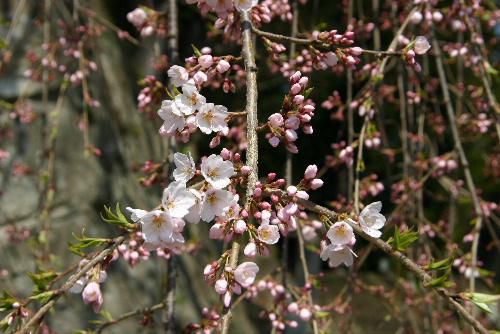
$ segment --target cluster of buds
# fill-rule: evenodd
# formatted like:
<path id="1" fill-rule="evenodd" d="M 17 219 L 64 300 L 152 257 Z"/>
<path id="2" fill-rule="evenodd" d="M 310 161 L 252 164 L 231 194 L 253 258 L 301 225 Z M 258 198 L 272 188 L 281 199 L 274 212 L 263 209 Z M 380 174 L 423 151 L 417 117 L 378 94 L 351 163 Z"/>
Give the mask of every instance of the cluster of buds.
<path id="1" fill-rule="evenodd" d="M 31 231 L 29 228 L 21 226 L 11 225 L 7 225 L 9 226 L 6 226 L 3 232 L 7 237 L 9 242 L 12 243 L 19 243 L 24 241 L 31 237 Z"/>
<path id="2" fill-rule="evenodd" d="M 214 289 L 221 297 L 226 308 L 230 306 L 232 294 L 241 294 L 243 288 L 249 288 L 254 282 L 260 268 L 253 262 L 243 262 L 234 269 L 230 267 L 225 267 L 221 264 L 225 262 L 228 255 L 226 251 L 221 257 L 219 261 L 215 261 L 205 267 L 204 272 L 205 279 L 209 284 L 214 286 Z"/>
<path id="3" fill-rule="evenodd" d="M 90 304 L 94 312 L 97 313 L 99 312 L 103 304 L 103 298 L 100 287 L 100 284 L 104 283 L 107 277 L 107 274 L 105 270 L 102 270 L 102 265 L 97 265 L 97 266 L 88 271 L 83 277 L 79 278 L 75 284 L 71 287 L 69 291 L 77 294 L 81 293 L 84 304 Z M 78 268 L 80 269 L 88 263 L 89 261 L 85 259 L 82 259 L 79 264 Z M 107 264 L 109 264 L 109 261 L 116 259 L 114 257 L 107 260 Z"/>
<path id="4" fill-rule="evenodd" d="M 140 171 L 146 175 L 140 178 L 140 184 L 145 187 L 150 187 L 157 184 L 160 184 L 165 181 L 165 177 L 163 174 L 163 167 L 166 162 L 162 163 L 159 162 L 155 162 L 151 160 L 146 160 L 140 168 Z"/>
<path id="5" fill-rule="evenodd" d="M 21 323 L 25 319 L 29 316 L 29 310 L 25 307 L 19 302 L 15 301 L 10 305 L 3 304 L 4 310 L 11 310 L 0 322 L 0 328 L 6 329 L 9 327 L 16 328 L 16 325 Z"/>
<path id="6" fill-rule="evenodd" d="M 365 198 L 369 196 L 374 197 L 375 197 L 381 193 L 384 189 L 384 185 L 380 182 L 378 181 L 378 177 L 376 174 L 372 174 L 362 179 L 360 183 L 360 198 L 364 199 Z"/>
<path id="7" fill-rule="evenodd" d="M 155 111 L 156 111 L 161 102 L 164 97 L 165 88 L 163 84 L 152 75 L 148 75 L 143 79 L 139 81 L 139 86 L 143 87 L 139 93 L 137 98 L 138 106 L 139 111 L 151 115 Z"/>
<path id="8" fill-rule="evenodd" d="M 426 37 L 422 36 L 417 36 L 415 40 L 411 41 L 403 50 L 403 58 L 408 66 L 412 68 L 417 72 L 421 72 L 421 67 L 419 63 L 415 60 L 416 55 L 423 55 L 427 53 L 431 47 L 429 42 Z"/>
<path id="9" fill-rule="evenodd" d="M 280 142 L 283 141 L 288 151 L 292 153 L 298 153 L 298 149 L 294 142 L 298 139 L 297 131 L 300 127 L 305 134 L 313 134 L 313 129 L 310 122 L 314 114 L 315 107 L 312 101 L 305 98 L 310 94 L 310 89 L 307 89 L 308 81 L 308 77 L 303 77 L 299 71 L 298 71 L 290 77 L 290 81 L 291 87 L 289 93 L 285 96 L 280 113 L 272 114 L 268 119 L 267 126 L 271 132 L 265 135 L 272 147 L 277 147 Z"/>
<path id="10" fill-rule="evenodd" d="M 143 7 L 139 7 L 128 13 L 126 17 L 129 22 L 140 32 L 141 36 L 146 37 L 156 34 L 160 37 L 165 37 L 167 33 L 166 23 L 164 17 L 159 13 L 149 8 Z"/>
<path id="11" fill-rule="evenodd" d="M 44 72 L 48 73 L 47 80 L 52 81 L 61 76 L 67 76 L 72 85 L 76 86 L 98 69 L 95 62 L 86 58 L 84 53 L 91 47 L 87 44 L 83 43 L 83 45 L 77 41 L 87 41 L 91 37 L 98 36 L 104 31 L 104 27 L 97 25 L 90 26 L 86 25 L 80 25 L 75 28 L 67 26 L 60 21 L 61 29 L 57 30 L 66 34 L 49 43 L 42 44 L 41 49 L 43 54 L 39 55 L 33 51 L 28 51 L 25 56 L 30 65 L 24 72 L 24 76 L 32 80 L 39 81 L 44 79 L 42 75 Z M 89 101 L 89 105 L 94 106 Z M 93 101 L 90 97 L 88 100 Z"/>
<path id="12" fill-rule="evenodd" d="M 29 124 L 36 120 L 38 116 L 36 112 L 33 109 L 32 105 L 29 103 L 25 101 L 19 101 L 13 105 L 13 109 L 11 110 L 9 114 L 9 118 L 14 120 L 18 120 L 23 124 Z"/>
<path id="13" fill-rule="evenodd" d="M 123 243 L 116 248 L 124 260 L 128 262 L 130 266 L 134 267 L 136 265 L 142 260 L 147 260 L 150 256 L 150 251 L 143 247 L 143 237 L 142 232 L 136 232 L 131 235 L 131 239 L 128 241 Z"/>
<path id="14" fill-rule="evenodd" d="M 449 157 L 441 156 L 437 156 L 432 159 L 432 164 L 434 165 L 434 169 L 433 176 L 435 177 L 439 177 L 452 172 L 453 170 L 457 169 L 458 165 L 457 161 Z"/>
<path id="15" fill-rule="evenodd" d="M 192 333 L 196 334 L 203 333 L 211 333 L 216 332 L 220 324 L 221 315 L 214 309 L 209 309 L 205 307 L 202 310 L 201 314 L 202 318 L 200 323 L 191 323 L 186 326 L 185 331 L 187 333 Z"/>
<path id="16" fill-rule="evenodd" d="M 224 93 L 235 92 L 236 86 L 234 82 L 237 78 L 231 79 L 231 69 L 237 74 L 243 74 L 244 72 L 239 65 L 235 63 L 236 58 L 232 56 L 213 56 L 211 48 L 205 47 L 200 50 L 195 49 L 196 55 L 185 59 L 186 65 L 184 68 L 179 66 L 172 67 L 169 71 L 169 75 L 174 85 L 178 87 L 185 83 L 190 82 L 198 86 L 209 86 L 215 89 L 222 87 Z"/>
<path id="17" fill-rule="evenodd" d="M 425 10 L 424 12 L 420 11 L 415 11 L 410 18 L 410 22 L 415 25 L 421 24 L 424 20 L 428 25 L 432 25 L 433 22 L 438 23 L 442 21 L 444 16 L 443 15 L 440 11 L 436 10 L 435 11 Z"/>

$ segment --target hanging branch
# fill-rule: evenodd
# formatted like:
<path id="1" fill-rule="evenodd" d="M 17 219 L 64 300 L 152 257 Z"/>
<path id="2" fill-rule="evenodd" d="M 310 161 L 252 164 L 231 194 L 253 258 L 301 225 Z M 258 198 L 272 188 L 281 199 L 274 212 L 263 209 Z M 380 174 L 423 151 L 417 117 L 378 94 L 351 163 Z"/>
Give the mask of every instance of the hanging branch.
<path id="1" fill-rule="evenodd" d="M 370 243 L 390 256 L 399 263 L 418 277 L 422 282 L 424 287 L 430 288 L 446 301 L 449 306 L 462 316 L 464 320 L 468 322 L 477 331 L 482 334 L 489 334 L 488 330 L 470 313 L 457 301 L 458 296 L 441 287 L 434 287 L 427 285 L 432 281 L 432 277 L 417 264 L 400 252 L 394 249 L 386 242 L 380 239 L 374 238 L 364 233 L 360 226 L 347 221 L 354 231 L 357 234 Z M 307 200 L 297 199 L 297 203 L 310 211 L 326 216 L 333 221 L 337 220 L 339 215 L 335 212 Z M 280 191 L 281 195 L 286 197 L 285 193 Z"/>
<path id="2" fill-rule="evenodd" d="M 254 50 L 252 40 L 252 25 L 250 20 L 249 13 L 241 10 L 240 14 L 242 18 L 242 52 L 247 76 L 246 81 L 247 88 L 246 95 L 246 102 L 247 140 L 248 144 L 246 156 L 246 164 L 252 169 L 248 176 L 248 180 L 246 192 L 245 207 L 248 210 L 250 206 L 253 193 L 258 177 L 258 139 L 256 130 L 258 126 L 257 107 L 258 92 L 257 85 L 257 68 L 255 62 Z M 233 240 L 231 249 L 230 262 L 230 267 L 234 269 L 237 265 L 240 246 L 237 240 Z M 231 315 L 230 306 L 224 310 L 222 325 L 222 333 L 227 334 L 229 330 Z"/>
<path id="3" fill-rule="evenodd" d="M 165 309 L 167 305 L 164 303 L 160 303 L 149 307 L 143 308 L 128 312 L 121 315 L 115 319 L 105 322 L 101 324 L 95 329 L 95 333 L 98 334 L 102 333 L 105 329 L 109 327 L 119 323 L 130 318 L 140 315 L 149 314 L 159 310 Z"/>
<path id="4" fill-rule="evenodd" d="M 19 331 L 18 334 L 26 334 L 31 333 L 31 328 L 41 322 L 46 313 L 50 311 L 60 297 L 67 293 L 71 287 L 75 285 L 77 281 L 96 265 L 112 254 L 115 248 L 119 246 L 127 238 L 124 236 L 120 236 L 111 241 L 110 245 L 96 255 L 77 272 L 73 275 L 58 289 L 52 290 L 53 294 L 50 300 L 44 304 L 41 308 L 28 319 Z"/>
<path id="5" fill-rule="evenodd" d="M 469 279 L 469 288 L 471 293 L 474 293 L 475 289 L 475 273 L 477 269 L 477 254 L 478 250 L 480 233 L 482 226 L 482 221 L 483 215 L 476 189 L 469 166 L 469 163 L 464 151 L 458 130 L 455 115 L 450 96 L 439 45 L 433 33 L 432 41 L 440 83 L 444 99 L 444 103 L 446 107 L 447 114 L 455 146 L 459 156 L 460 162 L 464 170 L 465 180 L 472 199 L 476 217 L 476 221 L 473 232 L 473 241 L 471 251 L 471 267 L 472 273 Z"/>

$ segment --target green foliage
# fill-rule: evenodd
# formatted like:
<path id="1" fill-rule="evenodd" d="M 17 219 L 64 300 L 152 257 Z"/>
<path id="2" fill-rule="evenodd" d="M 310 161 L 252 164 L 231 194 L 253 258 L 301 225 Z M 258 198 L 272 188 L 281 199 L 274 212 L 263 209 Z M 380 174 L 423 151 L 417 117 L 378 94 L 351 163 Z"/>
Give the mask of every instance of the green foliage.
<path id="1" fill-rule="evenodd" d="M 4 312 L 13 309 L 13 304 L 18 301 L 12 296 L 6 292 L 4 290 L 2 298 L 1 296 L 0 299 L 0 312 Z"/>
<path id="2" fill-rule="evenodd" d="M 56 291 L 46 291 L 32 296 L 28 299 L 38 301 L 43 304 L 47 303 L 56 293 Z"/>
<path id="3" fill-rule="evenodd" d="M 70 243 L 69 248 L 70 251 L 80 256 L 84 256 L 86 254 L 82 251 L 85 249 L 99 246 L 106 243 L 110 242 L 110 239 L 102 238 L 97 238 L 85 237 L 82 233 L 82 237 L 79 237 L 75 235 L 73 235 L 78 242 L 74 243 Z"/>
<path id="4" fill-rule="evenodd" d="M 433 287 L 449 287 L 454 286 L 452 282 L 448 280 L 449 276 L 451 272 L 452 264 L 455 257 L 451 256 L 450 257 L 436 262 L 432 261 L 430 264 L 425 267 L 426 270 L 439 271 L 445 272 L 443 274 L 437 277 L 432 279 L 431 281 L 426 284 L 426 286 Z"/>
<path id="5" fill-rule="evenodd" d="M 53 279 L 57 277 L 58 273 L 51 271 L 42 271 L 44 272 L 34 273 L 28 273 L 28 275 L 31 279 L 35 285 L 34 292 L 36 294 L 46 291 L 49 284 Z"/>
<path id="6" fill-rule="evenodd" d="M 395 249 L 398 251 L 402 252 L 406 250 L 409 246 L 419 238 L 419 233 L 414 231 L 409 230 L 401 233 L 398 227 L 395 227 L 394 234 L 387 242 Z"/>
<path id="7" fill-rule="evenodd" d="M 487 294 L 481 293 L 463 293 L 462 292 L 461 297 L 470 301 L 475 305 L 484 311 L 488 313 L 492 313 L 492 311 L 488 305 L 489 304 L 495 303 L 499 301 L 500 299 L 500 294 L 494 295 Z"/>
<path id="8" fill-rule="evenodd" d="M 200 50 L 193 44 L 191 44 L 192 50 L 193 48 L 193 53 L 194 53 L 196 57 L 198 57 L 202 56 L 202 54 Z"/>
<path id="9" fill-rule="evenodd" d="M 111 207 L 104 206 L 105 212 L 100 214 L 103 221 L 109 224 L 113 225 L 128 231 L 131 231 L 135 229 L 136 225 L 133 224 L 129 222 L 127 218 L 122 213 L 120 208 L 119 203 L 117 203 L 115 209 L 115 214 L 112 210 Z"/>

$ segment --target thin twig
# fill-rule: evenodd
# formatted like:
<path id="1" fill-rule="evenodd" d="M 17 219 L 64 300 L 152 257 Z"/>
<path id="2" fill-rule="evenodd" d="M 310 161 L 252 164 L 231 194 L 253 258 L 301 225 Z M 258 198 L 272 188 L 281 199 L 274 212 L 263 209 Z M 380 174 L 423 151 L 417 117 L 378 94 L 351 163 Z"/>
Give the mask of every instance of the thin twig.
<path id="1" fill-rule="evenodd" d="M 101 324 L 95 329 L 95 333 L 99 334 L 101 333 L 107 328 L 111 326 L 138 315 L 149 314 L 155 312 L 155 311 L 164 309 L 167 305 L 164 303 L 160 303 L 149 307 L 143 308 L 128 312 L 121 315 L 115 319 L 105 322 Z"/>
<path id="2" fill-rule="evenodd" d="M 360 173 L 362 168 L 363 156 L 364 139 L 369 120 L 368 116 L 365 116 L 364 122 L 362 127 L 358 141 L 358 150 L 356 166 L 356 174 L 354 188 L 354 213 L 359 215 L 360 207 L 359 189 L 360 183 Z"/>
<path id="3" fill-rule="evenodd" d="M 249 210 L 251 204 L 251 200 L 258 177 L 258 139 L 256 130 L 258 126 L 257 107 L 258 92 L 257 85 L 257 68 L 255 62 L 254 48 L 252 42 L 252 26 L 248 12 L 242 11 L 240 13 L 242 20 L 242 52 L 247 76 L 246 81 L 247 90 L 246 95 L 247 129 L 247 139 L 248 145 L 246 155 L 246 164 L 252 169 L 248 177 L 245 204 L 246 209 Z M 231 249 L 230 266 L 234 269 L 237 265 L 240 246 L 237 240 L 233 240 Z M 231 311 L 228 307 L 224 312 L 222 323 L 222 334 L 227 334 L 229 330 L 231 315 Z"/>

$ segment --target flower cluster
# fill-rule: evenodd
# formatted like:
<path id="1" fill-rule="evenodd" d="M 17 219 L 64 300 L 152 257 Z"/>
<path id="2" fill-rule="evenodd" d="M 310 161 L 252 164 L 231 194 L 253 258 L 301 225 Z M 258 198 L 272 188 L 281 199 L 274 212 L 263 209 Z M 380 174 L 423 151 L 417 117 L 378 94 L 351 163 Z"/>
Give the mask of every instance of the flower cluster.
<path id="1" fill-rule="evenodd" d="M 307 89 L 309 79 L 297 71 L 290 78 L 291 87 L 289 93 L 285 96 L 280 113 L 275 113 L 268 117 L 267 127 L 271 130 L 266 136 L 271 146 L 277 147 L 282 140 L 287 150 L 293 153 L 298 153 L 298 149 L 294 142 L 298 139 L 297 131 L 300 127 L 305 134 L 313 134 L 313 128 L 310 122 L 314 114 L 315 107 L 312 101 L 306 99 L 310 92 L 310 89 Z"/>
<path id="2" fill-rule="evenodd" d="M 209 134 L 213 132 L 228 132 L 227 119 L 229 115 L 227 108 L 221 105 L 206 102 L 206 98 L 200 94 L 196 86 L 190 83 L 186 83 L 182 85 L 182 94 L 178 94 L 173 100 L 164 100 L 158 113 L 164 122 L 159 131 L 162 136 L 173 136 L 177 134 L 186 142 L 192 133 L 198 128 L 205 134 Z M 178 73 L 182 76 L 182 71 Z"/>
<path id="3" fill-rule="evenodd" d="M 385 224 L 386 220 L 384 216 L 380 213 L 382 206 L 382 202 L 375 202 L 366 206 L 360 213 L 358 223 L 350 218 L 346 218 L 333 224 L 329 229 L 326 235 L 330 243 L 328 245 L 326 241 L 322 242 L 321 256 L 322 260 L 327 261 L 331 267 L 336 267 L 342 264 L 350 267 L 353 263 L 353 256 L 357 255 L 351 250 L 356 241 L 353 230 L 350 224 L 359 224 L 364 233 L 374 238 L 379 238 L 382 234 L 380 230 Z"/>
<path id="4" fill-rule="evenodd" d="M 126 17 L 129 22 L 140 32 L 141 36 L 145 37 L 150 36 L 156 33 L 159 36 L 166 36 L 167 31 L 165 22 L 161 15 L 153 10 L 149 8 L 143 7 L 139 7 L 128 13 Z"/>

